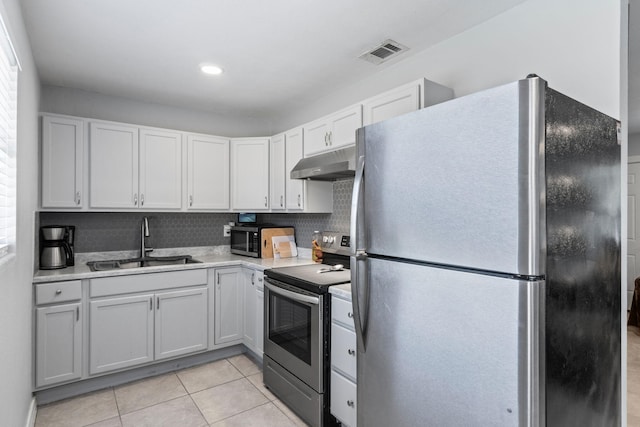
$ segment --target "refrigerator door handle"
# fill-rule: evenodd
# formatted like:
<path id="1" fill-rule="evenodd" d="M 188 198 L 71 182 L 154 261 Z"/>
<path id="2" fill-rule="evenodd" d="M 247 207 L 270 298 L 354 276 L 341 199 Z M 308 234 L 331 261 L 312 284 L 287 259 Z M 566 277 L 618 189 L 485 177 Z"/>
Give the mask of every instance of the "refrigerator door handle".
<path id="1" fill-rule="evenodd" d="M 360 352 L 364 353 L 366 350 L 366 342 L 365 338 L 368 307 L 367 259 L 363 236 L 363 226 L 359 219 L 359 213 L 361 212 L 363 201 L 362 196 L 363 194 L 365 158 L 363 154 L 357 158 L 356 175 L 355 173 L 351 211 L 351 235 L 353 236 L 352 247 L 352 255 L 350 260 L 351 268 L 351 285 L 352 301 L 354 316 L 354 321 Z M 358 136 L 360 139 L 361 135 L 359 132 Z"/>
<path id="2" fill-rule="evenodd" d="M 368 312 L 369 296 L 369 291 L 367 277 L 367 262 L 368 258 L 366 253 L 361 251 L 350 257 L 351 276 L 352 275 L 351 289 L 353 312 L 353 317 L 358 343 L 358 348 L 360 353 L 366 353 L 366 339 Z"/>

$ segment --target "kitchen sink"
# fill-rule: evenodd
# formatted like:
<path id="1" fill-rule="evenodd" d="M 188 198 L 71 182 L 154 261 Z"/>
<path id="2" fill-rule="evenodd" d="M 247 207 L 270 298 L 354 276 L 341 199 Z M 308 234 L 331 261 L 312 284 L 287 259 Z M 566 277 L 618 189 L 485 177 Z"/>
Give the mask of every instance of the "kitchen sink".
<path id="1" fill-rule="evenodd" d="M 105 271 L 117 269 L 125 269 L 147 267 L 155 266 L 174 265 L 201 263 L 201 261 L 195 259 L 190 255 L 175 255 L 177 256 L 154 257 L 149 257 L 133 258 L 113 260 L 95 261 L 90 261 L 86 263 L 90 267 L 91 271 Z"/>

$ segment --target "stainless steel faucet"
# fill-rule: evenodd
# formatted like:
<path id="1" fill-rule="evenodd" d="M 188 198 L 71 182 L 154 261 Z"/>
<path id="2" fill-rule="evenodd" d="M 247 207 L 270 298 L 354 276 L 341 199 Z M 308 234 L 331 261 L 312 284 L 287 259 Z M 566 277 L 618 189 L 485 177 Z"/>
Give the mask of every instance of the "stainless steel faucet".
<path id="1" fill-rule="evenodd" d="M 141 227 L 141 253 L 140 257 L 142 258 L 146 257 L 148 253 L 153 251 L 153 248 L 147 247 L 146 244 L 146 237 L 150 236 L 149 230 L 148 219 L 146 216 L 143 219 Z"/>

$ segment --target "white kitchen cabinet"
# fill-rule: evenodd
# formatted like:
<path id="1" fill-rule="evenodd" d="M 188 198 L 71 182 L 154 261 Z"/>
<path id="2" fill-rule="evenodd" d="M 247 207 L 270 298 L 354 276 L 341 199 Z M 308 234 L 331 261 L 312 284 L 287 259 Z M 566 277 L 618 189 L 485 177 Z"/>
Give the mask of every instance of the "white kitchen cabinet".
<path id="1" fill-rule="evenodd" d="M 182 177 L 182 138 L 181 133 L 99 122 L 90 122 L 89 158 L 90 186 L 90 208 L 115 208 L 138 209 L 179 209 L 181 205 Z"/>
<path id="2" fill-rule="evenodd" d="M 155 360 L 169 358 L 208 349 L 208 307 L 207 288 L 196 288 L 198 289 L 178 290 L 156 294 L 155 319 Z"/>
<path id="3" fill-rule="evenodd" d="M 445 101 L 453 98 L 453 90 L 422 78 L 420 79 L 368 99 L 363 102 L 363 125 L 367 125 L 375 123 Z"/>
<path id="4" fill-rule="evenodd" d="M 270 206 L 272 210 L 284 210 L 289 203 L 285 199 L 285 194 L 286 188 L 285 183 L 286 179 L 285 144 L 285 134 L 280 134 L 271 138 L 270 145 Z"/>
<path id="5" fill-rule="evenodd" d="M 83 182 L 84 146 L 84 121 L 80 119 L 67 118 L 45 115 L 42 119 L 42 163 L 41 186 L 42 208 L 65 208 L 78 209 L 86 206 L 86 196 L 84 192 Z"/>
<path id="6" fill-rule="evenodd" d="M 214 309 L 215 325 L 214 340 L 215 344 L 243 343 L 243 317 L 244 281 L 243 272 L 241 267 L 224 268 L 216 269 L 215 274 Z"/>
<path id="7" fill-rule="evenodd" d="M 231 140 L 231 206 L 233 210 L 242 211 L 267 210 L 269 206 L 269 138 L 239 138 Z"/>
<path id="8" fill-rule="evenodd" d="M 89 337 L 90 344 L 89 355 L 89 374 L 96 374 L 138 365 L 153 361 L 154 320 L 153 301 L 154 294 L 142 294 L 144 295 L 126 296 L 90 301 L 90 314 Z"/>
<path id="9" fill-rule="evenodd" d="M 35 312 L 35 321 L 36 345 L 35 352 L 36 368 L 35 377 L 36 387 L 48 386 L 76 379 L 80 379 L 82 374 L 82 341 L 83 321 L 81 300 L 81 284 L 79 280 L 52 283 L 35 285 L 34 290 L 36 307 Z"/>
<path id="10" fill-rule="evenodd" d="M 244 299 L 244 318 L 243 343 L 261 358 L 263 354 L 264 314 L 264 275 L 263 271 L 249 269 L 245 268 Z"/>
<path id="11" fill-rule="evenodd" d="M 362 126 L 362 106 L 358 104 L 310 123 L 304 126 L 304 156 L 306 157 L 323 152 L 337 149 L 349 145 L 355 144 L 356 130 Z"/>
<path id="12" fill-rule="evenodd" d="M 353 318 L 353 311 L 351 301 L 332 294 L 331 325 L 331 389 L 330 408 L 331 412 L 344 426 L 356 427 L 357 381 L 356 363 L 357 359 L 356 336 Z"/>
<path id="13" fill-rule="evenodd" d="M 140 140 L 139 167 L 139 207 L 146 209 L 180 209 L 182 201 L 182 137 L 181 133 L 145 128 L 141 128 L 139 136 Z"/>
<path id="14" fill-rule="evenodd" d="M 139 164 L 138 131 L 137 127 L 95 122 L 90 122 L 89 156 L 90 192 L 89 208 L 126 208 L 130 209 L 139 207 L 138 194 L 138 168 Z"/>
<path id="15" fill-rule="evenodd" d="M 98 278 L 90 280 L 89 295 L 89 375 L 126 368 L 208 349 L 208 305 L 207 274 L 205 269 L 190 270 Z"/>
<path id="16" fill-rule="evenodd" d="M 230 143 L 228 139 L 211 136 L 188 134 L 187 139 L 188 162 L 187 171 L 187 187 L 188 199 L 186 205 L 188 210 L 228 210 L 230 206 Z"/>
<path id="17" fill-rule="evenodd" d="M 290 178 L 290 172 L 303 157 L 303 128 L 296 128 L 285 133 L 286 160 L 286 164 L 285 168 L 286 172 L 285 180 L 286 192 L 286 207 L 288 211 L 295 212 L 297 211 L 311 213 L 331 213 L 333 210 L 333 183 L 329 182 L 294 179 Z"/>

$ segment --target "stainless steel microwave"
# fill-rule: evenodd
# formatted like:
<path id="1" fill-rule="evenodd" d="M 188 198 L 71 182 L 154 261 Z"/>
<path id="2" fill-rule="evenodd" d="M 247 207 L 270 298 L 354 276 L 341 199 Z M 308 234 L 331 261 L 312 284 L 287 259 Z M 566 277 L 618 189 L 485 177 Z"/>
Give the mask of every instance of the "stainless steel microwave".
<path id="1" fill-rule="evenodd" d="M 285 227 L 260 225 L 258 226 L 237 226 L 231 227 L 231 253 L 258 258 L 269 257 L 273 257 L 273 252 L 271 249 L 271 235 L 285 235 L 294 233 L 293 227 Z M 265 252 L 272 255 L 264 255 L 265 249 L 270 249 Z M 264 231 L 269 229 L 269 233 Z"/>

